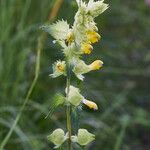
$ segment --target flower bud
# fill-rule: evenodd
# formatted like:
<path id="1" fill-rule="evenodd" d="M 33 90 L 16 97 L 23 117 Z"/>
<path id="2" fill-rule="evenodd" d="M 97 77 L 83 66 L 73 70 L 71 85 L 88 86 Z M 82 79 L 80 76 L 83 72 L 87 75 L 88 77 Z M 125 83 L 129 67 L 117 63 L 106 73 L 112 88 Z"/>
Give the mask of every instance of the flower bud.
<path id="1" fill-rule="evenodd" d="M 101 60 L 97 60 L 95 61 L 91 64 L 89 66 L 91 70 L 98 70 L 102 67 L 103 63 Z"/>
<path id="2" fill-rule="evenodd" d="M 53 131 L 52 134 L 47 137 L 48 139 L 49 140 L 56 145 L 55 148 L 57 148 L 61 146 L 67 138 L 67 137 L 62 129 L 57 129 Z"/>
<path id="3" fill-rule="evenodd" d="M 91 16 L 94 18 L 101 14 L 102 13 L 108 8 L 108 4 L 104 3 L 104 0 L 98 1 L 95 2 L 94 0 L 90 0 L 88 4 L 87 8 Z"/>

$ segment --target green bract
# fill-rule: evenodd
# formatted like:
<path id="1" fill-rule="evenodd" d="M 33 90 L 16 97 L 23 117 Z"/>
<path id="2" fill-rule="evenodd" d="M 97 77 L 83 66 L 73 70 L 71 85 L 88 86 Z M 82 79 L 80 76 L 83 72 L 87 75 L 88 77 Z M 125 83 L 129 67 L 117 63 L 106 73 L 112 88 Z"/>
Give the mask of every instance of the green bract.
<path id="1" fill-rule="evenodd" d="M 66 21 L 62 20 L 63 21 L 59 21 L 51 25 L 44 25 L 41 27 L 42 29 L 50 34 L 51 34 L 51 36 L 57 40 L 65 40 L 70 30 L 68 23 Z"/>
<path id="2" fill-rule="evenodd" d="M 90 0 L 87 7 L 88 9 L 88 11 L 93 18 L 97 17 L 99 15 L 105 11 L 107 8 L 108 10 L 108 4 L 106 4 L 105 5 L 104 0 L 99 1 L 95 2 L 93 1 L 95 0 Z"/>

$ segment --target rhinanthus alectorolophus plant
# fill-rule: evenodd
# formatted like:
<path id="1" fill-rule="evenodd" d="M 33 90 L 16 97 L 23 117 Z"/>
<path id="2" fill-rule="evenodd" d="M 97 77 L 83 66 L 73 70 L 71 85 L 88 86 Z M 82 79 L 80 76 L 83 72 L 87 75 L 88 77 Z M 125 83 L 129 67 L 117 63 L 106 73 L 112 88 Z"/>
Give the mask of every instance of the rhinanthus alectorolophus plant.
<path id="1" fill-rule="evenodd" d="M 44 25 L 40 28 L 49 33 L 54 39 L 54 43 L 61 45 L 61 51 L 64 55 L 64 60 L 57 60 L 53 65 L 53 73 L 49 75 L 53 78 L 63 75 L 66 77 L 66 87 L 65 91 L 66 95 L 64 96 L 60 94 L 56 96 L 55 107 L 61 105 L 66 106 L 67 124 L 67 130 L 66 134 L 62 129 L 57 129 L 52 132 L 47 138 L 56 146 L 53 148 L 58 148 L 62 146 L 65 141 L 68 141 L 68 150 L 72 150 L 72 143 L 76 143 L 81 146 L 85 146 L 91 142 L 95 139 L 95 135 L 92 134 L 85 129 L 78 129 L 78 132 L 73 136 L 72 133 L 71 114 L 73 110 L 81 105 L 85 105 L 91 109 L 97 110 L 98 108 L 97 104 L 94 102 L 86 99 L 80 92 L 79 88 L 71 85 L 71 76 L 73 72 L 77 78 L 82 81 L 84 80 L 84 74 L 85 74 L 91 71 L 98 70 L 102 67 L 103 63 L 101 60 L 96 60 L 90 64 L 86 64 L 84 60 L 82 60 L 82 56 L 91 54 L 93 51 L 93 44 L 99 41 L 101 37 L 98 32 L 98 29 L 94 20 L 97 17 L 101 14 L 108 8 L 108 4 L 104 4 L 104 0 L 98 1 L 90 0 L 87 4 L 81 0 L 76 0 L 78 6 L 78 10 L 75 16 L 73 26 L 70 26 L 67 22 L 63 20 L 49 25 Z"/>

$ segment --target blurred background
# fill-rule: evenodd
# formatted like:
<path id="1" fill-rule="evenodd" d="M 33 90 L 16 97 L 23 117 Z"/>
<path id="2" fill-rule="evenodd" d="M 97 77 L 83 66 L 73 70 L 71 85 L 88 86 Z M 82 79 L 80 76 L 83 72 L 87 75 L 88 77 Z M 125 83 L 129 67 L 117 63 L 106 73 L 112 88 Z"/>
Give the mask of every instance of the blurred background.
<path id="1" fill-rule="evenodd" d="M 78 113 L 79 122 L 78 125 L 81 128 L 86 128 L 96 135 L 96 141 L 87 147 L 88 150 L 150 150 L 150 116 L 149 112 L 150 104 L 150 17 L 150 0 L 112 0 L 114 1 L 106 0 L 106 2 L 110 4 L 110 8 L 104 13 L 96 19 L 97 24 L 99 28 L 99 32 L 102 36 L 101 42 L 95 44 L 93 53 L 89 56 L 85 56 L 84 60 L 89 63 L 96 59 L 100 59 L 104 61 L 104 66 L 100 71 L 92 72 L 86 75 L 85 82 L 80 84 L 78 81 L 78 86 L 82 89 L 82 93 L 87 97 L 97 103 L 99 107 L 99 111 L 90 111 L 86 108 L 83 108 L 83 111 Z M 39 26 L 45 23 L 56 1 L 57 0 L 0 0 L 0 143 L 9 130 L 25 98 L 34 77 L 37 47 L 37 39 L 44 33 L 39 30 Z M 60 127 L 65 129 L 65 112 L 63 108 L 56 110 L 52 117 L 44 118 L 48 113 L 51 106 L 51 102 L 56 92 L 65 90 L 65 77 L 60 77 L 56 79 L 52 79 L 48 76 L 51 72 L 51 66 L 54 61 L 63 57 L 58 46 L 53 44 L 51 36 L 47 36 L 41 54 L 41 62 L 40 66 L 39 77 L 29 101 L 12 135 L 4 150 L 49 150 L 53 148 L 53 145 L 47 141 L 46 136 L 55 129 Z M 61 5 L 56 19 L 62 19 L 67 20 L 72 24 L 74 19 L 74 15 L 77 10 L 77 6 L 74 0 L 64 0 Z M 77 79 L 73 78 L 71 83 L 76 83 Z"/>

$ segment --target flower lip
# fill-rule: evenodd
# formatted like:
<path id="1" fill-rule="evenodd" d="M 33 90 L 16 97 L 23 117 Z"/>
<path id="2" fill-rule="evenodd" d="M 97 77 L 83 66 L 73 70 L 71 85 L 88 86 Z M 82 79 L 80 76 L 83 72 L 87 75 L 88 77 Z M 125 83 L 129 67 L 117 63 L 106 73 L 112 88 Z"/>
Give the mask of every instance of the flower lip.
<path id="1" fill-rule="evenodd" d="M 96 103 L 92 101 L 84 99 L 82 102 L 84 104 L 91 109 L 98 110 L 98 107 Z"/>
<path id="2" fill-rule="evenodd" d="M 85 54 L 91 54 L 91 53 L 93 49 L 92 45 L 88 43 L 84 43 L 82 44 L 81 45 L 81 51 Z"/>
<path id="3" fill-rule="evenodd" d="M 95 61 L 89 65 L 90 69 L 93 70 L 98 70 L 103 66 L 103 62 L 101 60 L 97 60 Z"/>
<path id="4" fill-rule="evenodd" d="M 87 40 L 91 43 L 95 43 L 99 41 L 101 37 L 98 33 L 93 30 L 87 30 L 86 32 Z"/>

